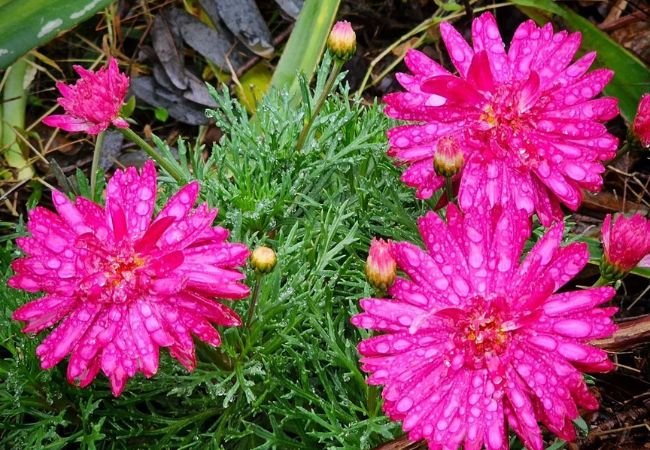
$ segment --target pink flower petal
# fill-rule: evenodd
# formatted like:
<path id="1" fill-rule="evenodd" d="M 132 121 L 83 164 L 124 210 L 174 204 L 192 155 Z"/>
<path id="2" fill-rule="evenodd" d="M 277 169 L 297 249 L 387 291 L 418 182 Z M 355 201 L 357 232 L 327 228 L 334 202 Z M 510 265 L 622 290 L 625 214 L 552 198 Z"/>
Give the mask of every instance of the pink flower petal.
<path id="1" fill-rule="evenodd" d="M 72 352 L 67 371 L 67 378 L 69 382 L 73 384 L 78 380 L 80 385 L 86 385 L 90 383 L 98 373 L 100 367 L 98 354 L 100 354 L 104 346 L 111 341 L 121 325 L 122 315 L 126 313 L 126 308 L 123 306 L 113 306 L 102 311 L 94 323 L 88 330 Z"/>
<path id="2" fill-rule="evenodd" d="M 610 300 L 615 294 L 615 290 L 610 287 L 602 287 L 598 288 L 592 288 L 579 291 L 575 291 L 556 294 L 550 297 L 548 302 L 544 306 L 545 314 L 552 317 L 571 316 L 577 313 L 590 311 L 595 307 Z"/>
<path id="3" fill-rule="evenodd" d="M 36 349 L 36 353 L 41 360 L 41 368 L 48 369 L 59 363 L 72 349 L 75 346 L 86 331 L 93 323 L 95 318 L 100 311 L 102 307 L 96 304 L 90 303 L 81 306 L 75 310 L 47 337 L 43 341 Z"/>
<path id="4" fill-rule="evenodd" d="M 67 297 L 47 296 L 23 305 L 15 311 L 11 317 L 15 320 L 25 321 L 29 323 L 22 331 L 26 333 L 36 333 L 55 324 L 70 313 L 77 305 L 77 299 L 73 297 Z"/>
<path id="5" fill-rule="evenodd" d="M 405 63 L 411 72 L 420 77 L 428 77 L 440 75 L 446 75 L 450 74 L 449 72 L 433 60 L 420 51 L 413 49 L 409 49 L 406 54 L 404 60 Z"/>
<path id="6" fill-rule="evenodd" d="M 462 77 L 466 76 L 472 60 L 474 56 L 474 52 L 465 40 L 455 28 L 447 22 L 440 23 L 440 29 L 441 35 L 450 55 L 452 62 Z"/>
<path id="7" fill-rule="evenodd" d="M 52 127 L 56 127 L 64 129 L 65 131 L 74 132 L 82 131 L 86 132 L 92 127 L 91 123 L 84 119 L 71 116 L 67 115 L 50 115 L 43 119 L 43 123 L 48 126 Z"/>
<path id="8" fill-rule="evenodd" d="M 149 227 L 155 203 L 156 191 L 156 174 L 153 162 L 149 161 L 144 164 L 141 175 L 137 173 L 136 169 L 132 167 L 123 172 L 119 171 L 112 177 L 107 186 L 106 208 L 110 210 L 113 204 L 119 204 L 123 209 L 127 226 L 131 235 L 138 237 Z"/>
<path id="9" fill-rule="evenodd" d="M 52 194 L 53 203 L 59 215 L 66 221 L 70 228 L 74 230 L 79 235 L 90 232 L 93 230 L 85 224 L 85 221 L 83 216 L 69 200 L 65 195 L 57 191 L 53 191 Z"/>
<path id="10" fill-rule="evenodd" d="M 486 59 L 491 69 L 491 72 L 499 82 L 504 82 L 510 80 L 510 66 L 507 57 L 502 39 L 495 19 L 493 15 L 489 13 L 484 13 L 472 22 L 472 40 L 475 53 L 483 51 L 490 55 Z"/>

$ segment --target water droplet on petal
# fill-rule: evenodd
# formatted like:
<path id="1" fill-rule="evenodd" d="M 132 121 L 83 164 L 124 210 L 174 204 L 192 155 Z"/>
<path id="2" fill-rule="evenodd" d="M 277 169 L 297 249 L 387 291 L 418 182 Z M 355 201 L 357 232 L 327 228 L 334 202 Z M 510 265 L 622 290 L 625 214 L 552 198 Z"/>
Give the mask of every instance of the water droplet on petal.
<path id="1" fill-rule="evenodd" d="M 413 404 L 413 400 L 412 399 L 408 397 L 403 397 L 398 403 L 396 407 L 398 411 L 403 413 L 407 411 L 411 408 Z"/>

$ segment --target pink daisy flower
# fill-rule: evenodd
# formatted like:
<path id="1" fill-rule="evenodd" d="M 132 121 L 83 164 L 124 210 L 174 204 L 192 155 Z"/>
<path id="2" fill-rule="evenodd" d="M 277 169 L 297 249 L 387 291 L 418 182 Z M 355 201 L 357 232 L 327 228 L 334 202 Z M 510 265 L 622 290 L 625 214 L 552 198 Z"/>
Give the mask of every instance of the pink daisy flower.
<path id="1" fill-rule="evenodd" d="M 214 346 L 220 346 L 220 335 L 212 325 L 238 326 L 242 323 L 235 312 L 213 299 L 217 298 L 238 299 L 248 296 L 249 289 L 240 282 L 245 276 L 236 269 L 244 263 L 249 253 L 245 245 L 226 242 L 229 232 L 223 228 L 211 226 L 218 212 L 205 204 L 193 209 L 200 188 L 197 182 L 190 183 L 173 196 L 161 211 L 153 218 L 157 185 L 154 164 L 147 161 L 140 175 L 134 168 L 116 172 L 108 183 L 105 208 L 79 196 L 73 204 L 62 192 L 54 191 L 52 196 L 57 213 L 41 207 L 31 210 L 27 227 L 31 235 L 16 241 L 26 256 L 13 262 L 14 276 L 8 281 L 11 287 L 32 292 L 44 292 L 44 296 L 17 309 L 13 315 L 13 319 L 28 322 L 23 332 L 36 333 L 61 322 L 36 348 L 43 369 L 49 369 L 70 355 L 67 372 L 68 381 L 84 387 L 91 383 L 100 370 L 110 379 L 113 394 L 119 397 L 127 380 L 139 372 L 150 378 L 158 371 L 159 347 L 167 347 L 171 355 L 191 372 L 196 364 L 192 334 Z"/>
<path id="2" fill-rule="evenodd" d="M 535 211 L 546 226 L 561 215 L 560 202 L 574 210 L 581 204 L 581 187 L 596 192 L 602 185 L 603 161 L 614 157 L 618 141 L 601 123 L 619 114 L 616 98 L 595 98 L 612 77 L 612 71 L 603 68 L 586 73 L 595 58 L 595 52 L 588 53 L 575 62 L 570 63 L 580 45 L 581 33 L 554 32 L 550 23 L 539 29 L 532 20 L 519 25 L 507 53 L 492 13 L 485 13 L 472 23 L 472 48 L 449 23 L 441 23 L 440 32 L 459 75 L 454 75 L 419 51 L 409 50 L 404 61 L 413 74 L 397 73 L 397 78 L 406 91 L 385 96 L 386 115 L 413 123 L 389 130 L 389 154 L 408 167 L 401 178 L 407 185 L 417 188 L 417 198 L 428 198 L 443 185 L 445 179 L 435 174 L 433 160 L 439 140 L 451 136 L 461 144 L 465 161 L 458 202 L 465 209 L 489 200 L 490 205 L 512 203 L 531 214 Z"/>
<path id="3" fill-rule="evenodd" d="M 369 373 L 368 384 L 383 385 L 384 410 L 391 419 L 400 421 L 411 440 L 427 439 L 430 449 L 499 449 L 508 449 L 507 426 L 516 431 L 528 449 L 541 450 L 543 446 L 539 422 L 561 438 L 570 441 L 576 437 L 572 421 L 579 416 L 577 406 L 593 410 L 599 405 L 583 380 L 582 371 L 604 372 L 614 367 L 605 352 L 588 344 L 590 340 L 610 336 L 615 328 L 610 317 L 617 309 L 596 307 L 612 298 L 616 291 L 607 287 L 557 293 L 558 289 L 580 271 L 589 259 L 586 244 L 575 243 L 562 247 L 563 223 L 554 224 L 520 263 L 520 256 L 525 242 L 530 235 L 529 220 L 524 211 L 494 209 L 486 212 L 475 210 L 464 217 L 453 204 L 447 208 L 448 225 L 432 211 L 418 221 L 426 251 L 408 242 L 391 243 L 391 250 L 399 268 L 406 276 L 398 278 L 389 290 L 391 299 L 370 298 L 360 300 L 364 312 L 351 318 L 353 325 L 383 333 L 360 342 L 358 348 L 363 370 Z"/>
<path id="4" fill-rule="evenodd" d="M 82 131 L 92 135 L 99 134 L 108 128 L 111 124 L 119 128 L 128 128 L 128 122 L 119 116 L 120 110 L 125 98 L 129 85 L 129 78 L 124 74 L 120 73 L 116 60 L 111 58 L 107 66 L 94 72 L 77 65 L 72 66 L 81 78 L 73 85 L 67 85 L 62 82 L 57 82 L 56 85 L 62 96 L 57 99 L 58 104 L 63 107 L 66 113 L 62 115 L 51 115 L 42 120 L 47 126 L 58 127 L 70 132 Z"/>

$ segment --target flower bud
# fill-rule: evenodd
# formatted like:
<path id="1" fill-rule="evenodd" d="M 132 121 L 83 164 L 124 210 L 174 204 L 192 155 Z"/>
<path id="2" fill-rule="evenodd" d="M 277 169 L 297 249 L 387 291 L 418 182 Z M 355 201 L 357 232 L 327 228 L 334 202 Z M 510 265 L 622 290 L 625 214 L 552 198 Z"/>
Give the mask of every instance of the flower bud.
<path id="1" fill-rule="evenodd" d="M 638 139 L 642 146 L 646 148 L 650 148 L 650 94 L 644 94 L 639 103 L 637 112 L 633 122 L 632 133 L 635 138 Z"/>
<path id="2" fill-rule="evenodd" d="M 613 225 L 611 215 L 607 215 L 603 223 L 602 232 L 603 254 L 601 261 L 601 273 L 603 277 L 609 280 L 619 279 L 639 264 L 644 257 L 650 253 L 650 221 L 637 213 L 629 219 L 622 215 L 615 216 Z"/>
<path id="3" fill-rule="evenodd" d="M 265 274 L 271 272 L 276 265 L 277 261 L 276 253 L 269 247 L 262 246 L 255 249 L 252 253 L 250 261 L 253 269 L 259 273 Z"/>
<path id="4" fill-rule="evenodd" d="M 452 136 L 444 136 L 439 139 L 436 146 L 436 151 L 434 155 L 434 170 L 439 176 L 448 177 L 452 177 L 460 172 L 464 164 L 464 157 L 463 152 L 457 140 Z"/>
<path id="5" fill-rule="evenodd" d="M 333 27 L 328 38 L 327 43 L 329 50 L 338 58 L 344 60 L 350 59 L 356 50 L 356 35 L 349 21 L 337 21 Z"/>
<path id="6" fill-rule="evenodd" d="M 373 238 L 369 251 L 369 254 L 366 262 L 365 271 L 369 283 L 377 289 L 384 291 L 394 283 L 396 276 L 397 267 L 396 262 L 391 253 L 390 248 L 390 244 L 385 240 Z"/>

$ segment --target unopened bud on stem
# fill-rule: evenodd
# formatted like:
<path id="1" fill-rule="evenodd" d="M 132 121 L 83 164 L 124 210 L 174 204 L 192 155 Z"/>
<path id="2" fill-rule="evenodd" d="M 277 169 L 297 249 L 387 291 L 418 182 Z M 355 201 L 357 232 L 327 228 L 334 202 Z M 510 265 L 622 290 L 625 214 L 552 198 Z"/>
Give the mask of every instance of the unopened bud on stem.
<path id="1" fill-rule="evenodd" d="M 643 261 L 650 253 L 650 221 L 638 213 L 629 218 L 622 215 L 616 215 L 612 221 L 612 215 L 607 215 L 603 223 L 602 231 L 603 254 L 600 266 L 602 277 L 609 280 L 621 279 L 631 270 L 640 264 L 644 265 Z"/>
<path id="2" fill-rule="evenodd" d="M 265 274 L 271 272 L 276 265 L 277 261 L 276 253 L 271 249 L 267 247 L 262 246 L 255 249 L 252 253 L 250 261 L 253 269 L 259 273 Z"/>
<path id="3" fill-rule="evenodd" d="M 365 270 L 368 281 L 374 287 L 379 290 L 384 291 L 394 283 L 396 276 L 397 267 L 396 262 L 391 253 L 389 243 L 381 239 L 373 238 L 366 263 Z"/>
<path id="4" fill-rule="evenodd" d="M 434 157 L 434 170 L 439 176 L 448 177 L 452 177 L 460 172 L 464 164 L 464 157 L 463 152 L 457 140 L 452 136 L 444 136 L 438 140 Z"/>
<path id="5" fill-rule="evenodd" d="M 342 60 L 349 60 L 356 51 L 356 35 L 349 21 L 337 21 L 333 27 L 328 38 L 327 43 L 329 50 L 338 58 Z"/>

